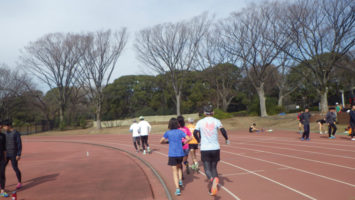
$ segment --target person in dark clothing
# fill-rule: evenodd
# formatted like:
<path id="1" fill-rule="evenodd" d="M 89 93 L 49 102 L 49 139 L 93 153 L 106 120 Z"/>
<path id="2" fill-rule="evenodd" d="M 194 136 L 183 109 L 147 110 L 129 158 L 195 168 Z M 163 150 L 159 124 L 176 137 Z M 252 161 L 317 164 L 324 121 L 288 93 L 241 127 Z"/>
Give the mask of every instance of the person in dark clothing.
<path id="1" fill-rule="evenodd" d="M 337 130 L 337 126 L 335 125 L 336 123 L 337 116 L 335 112 L 337 111 L 333 108 L 330 108 L 329 111 L 326 116 L 326 121 L 328 124 L 328 128 L 329 138 L 331 139 L 335 139 L 335 134 Z"/>
<path id="2" fill-rule="evenodd" d="M 0 184 L 1 188 L 0 195 L 2 197 L 6 197 L 10 196 L 5 192 L 5 171 L 6 153 L 6 136 L 2 133 L 0 132 Z M 2 129 L 2 122 L 0 122 L 0 130 Z"/>
<path id="3" fill-rule="evenodd" d="M 309 139 L 310 129 L 310 123 L 311 113 L 310 115 L 309 110 L 310 109 L 306 108 L 304 113 L 302 113 L 301 117 L 300 115 L 300 120 L 304 127 L 304 131 L 301 139 L 303 142 L 303 140 L 307 140 L 307 141 L 311 139 Z"/>
<path id="4" fill-rule="evenodd" d="M 351 135 L 352 139 L 350 140 L 355 141 L 355 129 L 354 131 L 355 127 L 355 104 L 353 104 L 351 110 L 349 114 L 350 114 L 350 126 L 352 131 Z"/>
<path id="5" fill-rule="evenodd" d="M 22 151 L 22 143 L 20 133 L 13 129 L 11 120 L 7 120 L 3 122 L 3 127 L 5 131 L 6 139 L 6 156 L 5 169 L 9 161 L 11 161 L 12 166 L 16 174 L 18 182 L 16 189 L 18 189 L 22 187 L 21 180 L 21 172 L 18 167 L 18 161 L 20 160 Z"/>

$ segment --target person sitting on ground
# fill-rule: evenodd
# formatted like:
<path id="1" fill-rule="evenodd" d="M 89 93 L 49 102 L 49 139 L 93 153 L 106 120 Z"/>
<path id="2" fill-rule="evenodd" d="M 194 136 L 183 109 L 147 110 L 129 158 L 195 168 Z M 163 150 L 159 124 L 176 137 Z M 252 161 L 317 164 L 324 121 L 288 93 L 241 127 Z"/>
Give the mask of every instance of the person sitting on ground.
<path id="1" fill-rule="evenodd" d="M 250 133 L 255 132 L 263 132 L 264 131 L 263 128 L 259 129 L 256 127 L 256 123 L 254 123 L 249 127 L 249 131 Z"/>

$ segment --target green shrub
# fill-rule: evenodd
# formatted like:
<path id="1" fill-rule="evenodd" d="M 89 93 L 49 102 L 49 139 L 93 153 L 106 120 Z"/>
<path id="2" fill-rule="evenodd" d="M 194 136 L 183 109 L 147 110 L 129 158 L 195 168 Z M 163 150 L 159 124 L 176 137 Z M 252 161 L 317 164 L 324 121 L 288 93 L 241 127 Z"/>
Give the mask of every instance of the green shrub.
<path id="1" fill-rule="evenodd" d="M 59 123 L 59 128 L 61 131 L 65 130 L 66 125 L 65 121 L 63 121 Z"/>
<path id="2" fill-rule="evenodd" d="M 214 117 L 218 119 L 223 119 L 232 118 L 233 116 L 233 114 L 232 113 L 224 112 L 223 110 L 219 109 L 214 109 Z"/>
<path id="3" fill-rule="evenodd" d="M 85 118 L 81 117 L 80 120 L 80 126 L 83 130 L 84 129 L 87 127 L 87 122 Z"/>

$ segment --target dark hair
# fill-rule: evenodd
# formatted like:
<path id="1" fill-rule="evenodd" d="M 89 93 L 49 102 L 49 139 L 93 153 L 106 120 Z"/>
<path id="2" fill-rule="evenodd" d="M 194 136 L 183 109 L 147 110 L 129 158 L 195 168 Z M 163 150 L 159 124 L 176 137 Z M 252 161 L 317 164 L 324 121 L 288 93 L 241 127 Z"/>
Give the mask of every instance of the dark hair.
<path id="1" fill-rule="evenodd" d="M 4 126 L 12 126 L 12 120 L 8 119 L 3 121 L 0 123 Z"/>
<path id="2" fill-rule="evenodd" d="M 204 112 L 207 114 L 212 114 L 213 110 L 213 106 L 210 104 L 204 107 Z"/>
<path id="3" fill-rule="evenodd" d="M 177 119 L 175 118 L 171 118 L 169 121 L 168 128 L 171 130 L 180 128 L 179 127 L 179 123 Z"/>
<path id="4" fill-rule="evenodd" d="M 256 123 L 253 123 L 253 126 L 256 126 Z"/>
<path id="5" fill-rule="evenodd" d="M 177 120 L 180 126 L 180 127 L 184 127 L 185 126 L 185 122 L 184 117 L 180 115 L 180 116 L 177 117 Z"/>

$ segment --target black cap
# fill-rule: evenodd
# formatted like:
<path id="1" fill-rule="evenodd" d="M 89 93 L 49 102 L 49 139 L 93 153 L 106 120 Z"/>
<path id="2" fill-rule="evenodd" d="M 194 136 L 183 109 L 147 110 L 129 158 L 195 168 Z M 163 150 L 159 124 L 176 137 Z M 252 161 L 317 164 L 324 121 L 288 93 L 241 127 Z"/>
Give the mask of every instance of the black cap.
<path id="1" fill-rule="evenodd" d="M 207 114 L 211 114 L 213 111 L 213 107 L 211 104 L 204 107 L 204 112 Z"/>

